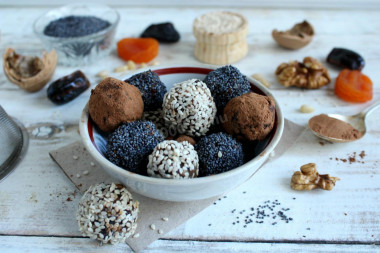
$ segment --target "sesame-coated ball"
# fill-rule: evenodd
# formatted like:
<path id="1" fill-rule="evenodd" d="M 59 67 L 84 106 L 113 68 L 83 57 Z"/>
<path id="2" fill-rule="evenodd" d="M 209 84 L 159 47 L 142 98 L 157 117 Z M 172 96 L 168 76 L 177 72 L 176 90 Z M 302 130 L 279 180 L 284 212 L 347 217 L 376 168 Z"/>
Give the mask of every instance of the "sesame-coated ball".
<path id="1" fill-rule="evenodd" d="M 206 85 L 201 81 L 197 79 L 192 79 L 177 84 L 166 93 L 164 97 L 163 108 L 163 113 L 167 126 L 176 128 L 177 134 L 183 134 L 191 136 L 201 136 L 206 134 L 216 115 L 216 107 L 210 92 Z"/>
<path id="2" fill-rule="evenodd" d="M 222 112 L 223 108 L 225 107 L 229 100 L 235 97 L 240 96 L 250 91 L 251 87 L 249 82 L 246 76 L 242 75 L 240 71 L 236 67 L 229 65 L 222 67 L 218 68 L 208 74 L 204 80 L 207 86 L 210 90 L 216 104 L 218 110 Z"/>
<path id="3" fill-rule="evenodd" d="M 106 158 L 114 164 L 132 172 L 143 174 L 145 173 L 145 168 L 149 154 L 151 154 L 155 146 L 165 139 L 159 131 L 158 131 L 153 123 L 149 121 L 136 121 L 119 126 L 108 138 L 106 148 Z"/>
<path id="4" fill-rule="evenodd" d="M 238 142 L 232 137 L 225 133 L 221 132 L 202 137 L 195 147 L 199 157 L 199 162 L 200 166 L 199 171 L 199 176 L 205 176 L 217 174 L 228 171 L 237 167 L 238 167 L 244 163 L 244 155 L 243 151 L 242 144 Z"/>
<path id="5" fill-rule="evenodd" d="M 182 142 L 178 142 L 173 140 L 168 140 L 160 143 L 156 146 L 153 152 L 149 157 L 149 162 L 147 168 L 147 174 L 153 177 L 173 179 L 189 178 L 193 178 L 198 176 L 199 165 L 197 152 L 194 149 L 193 145 L 186 141 Z"/>
<path id="6" fill-rule="evenodd" d="M 133 200 L 131 193 L 121 184 L 106 184 L 102 183 L 91 187 L 84 193 L 84 194 L 80 201 L 76 216 L 81 233 L 85 236 L 89 236 L 90 238 L 99 240 L 103 243 L 109 243 L 114 244 L 123 242 L 134 233 L 137 227 L 137 223 L 139 202 Z"/>
<path id="7" fill-rule="evenodd" d="M 164 95 L 167 91 L 165 84 L 161 81 L 158 75 L 150 70 L 136 74 L 124 81 L 133 85 L 139 89 L 141 93 L 144 104 L 144 111 L 151 110 L 156 110 L 161 108 L 163 100 Z"/>

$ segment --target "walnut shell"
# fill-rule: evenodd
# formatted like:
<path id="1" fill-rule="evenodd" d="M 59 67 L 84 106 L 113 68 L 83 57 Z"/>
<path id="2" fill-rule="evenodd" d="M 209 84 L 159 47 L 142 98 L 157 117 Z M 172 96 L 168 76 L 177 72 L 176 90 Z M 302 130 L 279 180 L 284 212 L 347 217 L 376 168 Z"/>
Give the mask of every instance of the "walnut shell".
<path id="1" fill-rule="evenodd" d="M 306 21 L 301 22 L 303 23 L 298 23 L 293 26 L 290 30 L 283 31 L 273 30 L 272 32 L 272 36 L 277 43 L 281 46 L 290 49 L 298 49 L 303 47 L 310 43 L 314 35 L 314 30 L 311 24 Z"/>
<path id="2" fill-rule="evenodd" d="M 53 50 L 49 53 L 43 52 L 42 58 L 34 56 L 25 56 L 17 54 L 14 49 L 8 48 L 5 52 L 3 58 L 3 64 L 4 72 L 7 77 L 9 81 L 17 85 L 21 88 L 29 92 L 35 92 L 41 89 L 46 85 L 53 75 L 57 66 L 58 58 L 57 54 L 55 50 Z"/>

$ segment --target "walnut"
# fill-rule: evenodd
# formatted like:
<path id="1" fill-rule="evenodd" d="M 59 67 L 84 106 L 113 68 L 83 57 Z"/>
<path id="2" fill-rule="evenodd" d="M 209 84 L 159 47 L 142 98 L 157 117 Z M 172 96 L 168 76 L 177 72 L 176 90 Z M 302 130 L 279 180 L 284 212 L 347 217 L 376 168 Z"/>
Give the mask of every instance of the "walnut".
<path id="1" fill-rule="evenodd" d="M 277 77 L 278 82 L 286 87 L 293 86 L 310 89 L 316 89 L 321 87 L 331 82 L 328 71 L 319 61 L 311 57 L 305 57 L 302 62 L 292 61 L 288 63 L 283 63 L 278 66 L 275 73 Z"/>
<path id="2" fill-rule="evenodd" d="M 300 171 L 295 172 L 292 177 L 290 185 L 292 189 L 299 190 L 312 190 L 318 188 L 325 190 L 332 190 L 335 185 L 336 181 L 341 180 L 337 177 L 332 177 L 328 174 L 324 175 L 319 174 L 316 169 L 316 164 L 311 163 L 301 166 Z"/>
<path id="3" fill-rule="evenodd" d="M 58 59 L 55 49 L 48 53 L 44 52 L 42 58 L 37 57 L 33 56 L 28 56 L 17 54 L 14 49 L 8 48 L 5 52 L 3 58 L 3 64 L 4 72 L 7 78 L 13 83 L 17 85 L 21 88 L 29 92 L 34 92 L 38 91 L 44 87 L 52 77 L 55 71 Z"/>

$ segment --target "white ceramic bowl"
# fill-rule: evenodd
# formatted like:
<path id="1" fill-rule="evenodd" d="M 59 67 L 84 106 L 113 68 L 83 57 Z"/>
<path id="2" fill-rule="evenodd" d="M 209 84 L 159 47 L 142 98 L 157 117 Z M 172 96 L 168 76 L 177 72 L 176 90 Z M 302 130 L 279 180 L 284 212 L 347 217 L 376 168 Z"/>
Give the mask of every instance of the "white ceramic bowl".
<path id="1" fill-rule="evenodd" d="M 105 149 L 106 139 L 98 132 L 89 116 L 87 104 L 83 110 L 80 123 L 80 133 L 84 144 L 87 150 L 93 157 L 116 181 L 120 181 L 134 191 L 140 194 L 151 198 L 168 201 L 187 201 L 204 199 L 223 194 L 244 182 L 258 170 L 278 143 L 283 132 L 284 124 L 284 120 L 279 103 L 276 100 L 276 118 L 274 128 L 265 140 L 258 143 L 259 150 L 256 157 L 239 167 L 224 173 L 210 176 L 191 179 L 183 179 L 181 180 L 154 178 L 133 173 L 115 165 L 106 159 L 101 151 Z M 213 69 L 209 67 L 196 67 L 179 66 L 175 67 L 165 67 L 149 68 L 158 74 L 169 90 L 175 84 L 193 78 L 197 78 L 201 80 Z M 270 91 L 258 81 L 248 77 L 254 92 L 273 97 Z M 147 70 L 141 69 L 139 71 L 132 73 L 121 80 L 128 79 L 131 75 Z M 99 182 L 103 179 L 99 178 Z"/>

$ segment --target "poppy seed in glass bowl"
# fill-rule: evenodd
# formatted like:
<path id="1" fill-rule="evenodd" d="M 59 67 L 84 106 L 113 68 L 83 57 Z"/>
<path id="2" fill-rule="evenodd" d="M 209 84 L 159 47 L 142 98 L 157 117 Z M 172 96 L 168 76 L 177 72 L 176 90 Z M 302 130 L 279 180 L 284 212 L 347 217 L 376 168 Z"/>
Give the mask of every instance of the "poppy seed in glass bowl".
<path id="1" fill-rule="evenodd" d="M 199 160 L 199 176 L 205 176 L 217 174 L 228 171 L 237 167 L 238 167 L 244 163 L 244 155 L 243 151 L 242 144 L 237 141 L 232 137 L 225 133 L 219 132 L 201 138 L 199 142 L 196 144 L 195 148 L 198 154 Z"/>
<path id="2" fill-rule="evenodd" d="M 116 165 L 134 173 L 145 174 L 147 169 L 143 167 L 148 163 L 148 157 L 152 152 L 156 145 L 164 140 L 162 134 L 158 131 L 153 123 L 149 121 L 136 121 L 129 123 L 120 125 L 115 131 L 111 133 L 107 141 L 106 150 L 106 158 Z"/>
<path id="3" fill-rule="evenodd" d="M 150 70 L 144 72 L 136 74 L 124 81 L 133 85 L 139 89 L 141 93 L 144 104 L 144 111 L 155 110 L 161 108 L 163 101 L 164 95 L 167 91 L 165 84 L 161 81 L 158 75 Z"/>
<path id="4" fill-rule="evenodd" d="M 250 84 L 246 76 L 242 75 L 240 71 L 235 67 L 230 65 L 226 65 L 226 66 L 218 68 L 211 72 L 205 77 L 204 82 L 210 90 L 216 104 L 218 111 L 222 111 L 228 102 L 231 99 L 242 95 L 249 92 L 251 88 Z"/>

